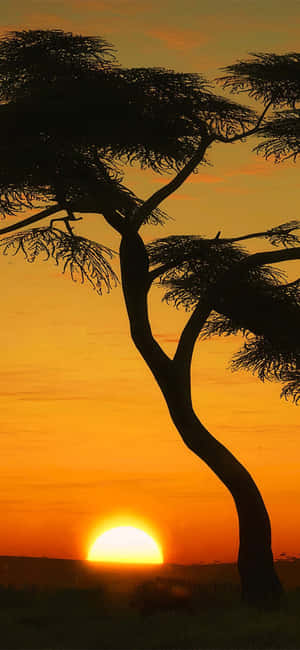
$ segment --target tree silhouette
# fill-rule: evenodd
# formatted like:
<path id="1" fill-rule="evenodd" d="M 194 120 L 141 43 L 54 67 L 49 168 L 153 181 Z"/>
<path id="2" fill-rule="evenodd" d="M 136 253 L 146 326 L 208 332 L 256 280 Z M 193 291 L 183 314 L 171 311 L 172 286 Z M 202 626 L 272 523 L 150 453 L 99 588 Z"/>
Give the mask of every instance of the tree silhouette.
<path id="1" fill-rule="evenodd" d="M 9 32 L 0 42 L 0 92 L 1 154 L 6 163 L 0 173 L 0 206 L 3 216 L 30 210 L 34 213 L 0 230 L 2 235 L 19 230 L 0 240 L 0 247 L 5 254 L 23 252 L 26 260 L 32 262 L 40 255 L 52 259 L 74 279 L 87 280 L 99 294 L 119 282 L 108 260 L 113 253 L 106 247 L 74 234 L 76 214 L 98 213 L 121 235 L 120 258 L 122 286 L 134 343 L 152 372 L 164 396 L 172 419 L 185 444 L 211 468 L 232 494 L 239 520 L 240 544 L 238 563 L 244 601 L 265 606 L 278 603 L 282 589 L 273 565 L 270 520 L 260 493 L 251 476 L 232 454 L 206 430 L 194 412 L 191 397 L 190 370 L 195 341 L 200 337 L 241 332 L 245 337 L 245 346 L 233 359 L 234 368 L 244 367 L 257 373 L 261 379 L 275 379 L 284 382 L 283 394 L 299 400 L 299 282 L 285 284 L 282 275 L 269 264 L 300 258 L 299 240 L 295 234 L 300 224 L 293 221 L 263 232 L 226 239 L 217 236 L 211 240 L 198 236 L 166 237 L 145 246 L 139 232 L 143 223 L 162 223 L 167 217 L 159 208 L 162 201 L 179 188 L 189 175 L 206 162 L 207 152 L 213 142 L 233 143 L 259 133 L 264 138 L 278 116 L 267 117 L 268 108 L 286 103 L 285 89 L 272 94 L 276 86 L 261 69 L 244 74 L 243 61 L 227 70 L 222 83 L 238 92 L 245 90 L 264 99 L 265 107 L 260 116 L 250 109 L 216 94 L 201 76 L 158 69 L 124 69 L 116 63 L 111 46 L 102 39 L 71 35 L 58 30 Z M 147 308 L 148 292 L 156 280 L 166 288 L 165 299 L 191 311 L 173 358 L 168 357 L 153 336 Z M 143 202 L 122 183 L 124 166 L 133 162 L 160 173 L 173 171 L 173 178 Z M 238 241 L 264 237 L 280 249 L 250 254 L 240 247 Z M 51 219 L 47 227 L 31 227 L 46 217 Z"/>

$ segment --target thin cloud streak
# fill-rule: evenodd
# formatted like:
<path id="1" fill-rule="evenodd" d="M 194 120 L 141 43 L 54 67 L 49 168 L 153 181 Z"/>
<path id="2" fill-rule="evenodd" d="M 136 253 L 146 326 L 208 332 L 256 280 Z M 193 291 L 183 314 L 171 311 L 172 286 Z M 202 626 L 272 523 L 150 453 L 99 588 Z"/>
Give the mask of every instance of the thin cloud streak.
<path id="1" fill-rule="evenodd" d="M 185 52 L 204 45 L 212 39 L 207 36 L 203 37 L 198 30 L 170 29 L 152 28 L 146 32 L 147 35 L 162 42 L 168 48 L 172 50 L 183 51 Z"/>

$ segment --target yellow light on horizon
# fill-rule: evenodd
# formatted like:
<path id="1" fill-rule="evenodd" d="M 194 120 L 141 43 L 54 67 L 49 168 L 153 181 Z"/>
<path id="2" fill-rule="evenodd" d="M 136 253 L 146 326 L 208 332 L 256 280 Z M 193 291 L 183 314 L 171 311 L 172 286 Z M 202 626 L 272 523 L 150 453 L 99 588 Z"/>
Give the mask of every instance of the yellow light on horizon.
<path id="1" fill-rule="evenodd" d="M 105 532 L 97 538 L 90 548 L 87 557 L 87 561 L 104 562 L 128 563 L 137 564 L 163 564 L 163 555 L 159 546 L 153 538 L 145 532 L 134 527 L 128 526 L 120 526 L 112 529 Z"/>

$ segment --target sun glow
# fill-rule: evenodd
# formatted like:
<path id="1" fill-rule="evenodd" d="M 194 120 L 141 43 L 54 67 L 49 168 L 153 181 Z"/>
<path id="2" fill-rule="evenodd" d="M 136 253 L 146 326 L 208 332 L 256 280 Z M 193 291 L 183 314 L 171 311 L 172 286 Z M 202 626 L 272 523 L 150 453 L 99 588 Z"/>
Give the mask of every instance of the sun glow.
<path id="1" fill-rule="evenodd" d="M 159 546 L 152 537 L 142 530 L 129 526 L 120 526 L 112 529 L 105 532 L 97 538 L 90 548 L 87 557 L 87 561 L 125 563 L 144 564 L 163 564 L 163 555 Z"/>

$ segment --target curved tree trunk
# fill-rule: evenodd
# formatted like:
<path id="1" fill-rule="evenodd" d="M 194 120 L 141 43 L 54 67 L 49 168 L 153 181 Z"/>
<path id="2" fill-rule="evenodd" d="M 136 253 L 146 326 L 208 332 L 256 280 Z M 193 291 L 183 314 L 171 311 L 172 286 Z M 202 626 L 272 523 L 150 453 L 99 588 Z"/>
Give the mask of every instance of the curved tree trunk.
<path id="1" fill-rule="evenodd" d="M 178 347 L 175 357 L 172 361 L 160 347 L 153 337 L 148 317 L 147 294 L 149 288 L 148 273 L 148 259 L 144 245 L 138 234 L 132 232 L 123 236 L 120 251 L 123 290 L 130 323 L 132 339 L 154 376 L 165 398 L 173 422 L 186 445 L 207 464 L 229 490 L 234 500 L 238 516 L 240 541 L 238 567 L 241 579 L 242 597 L 247 604 L 264 607 L 272 607 L 278 605 L 282 592 L 282 587 L 275 571 L 271 546 L 271 530 L 269 516 L 257 486 L 248 472 L 227 449 L 212 436 L 201 423 L 194 412 L 191 399 L 190 376 L 191 355 L 197 335 L 190 336 L 190 332 L 185 332 L 185 347 L 189 347 L 189 354 Z"/>
<path id="2" fill-rule="evenodd" d="M 242 597 L 247 604 L 265 607 L 274 607 L 279 603 L 282 592 L 282 588 L 274 568 L 273 557 L 271 546 L 271 529 L 269 517 L 261 495 L 254 481 L 249 473 L 228 450 L 209 433 L 196 416 L 183 387 L 179 376 L 174 386 L 174 374 L 172 380 L 164 392 L 171 417 L 185 444 L 200 458 L 206 463 L 228 489 L 234 499 L 239 521 L 239 544 L 238 567 L 241 579 Z"/>

